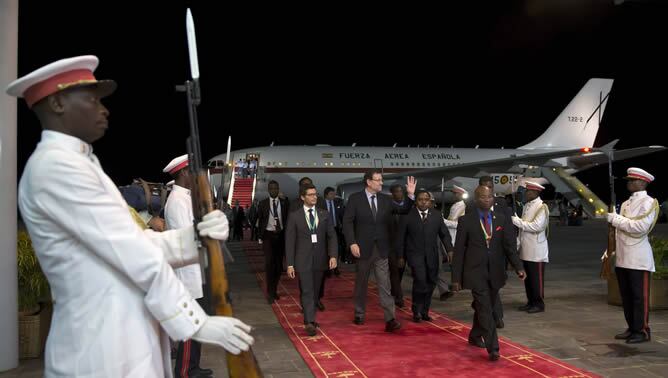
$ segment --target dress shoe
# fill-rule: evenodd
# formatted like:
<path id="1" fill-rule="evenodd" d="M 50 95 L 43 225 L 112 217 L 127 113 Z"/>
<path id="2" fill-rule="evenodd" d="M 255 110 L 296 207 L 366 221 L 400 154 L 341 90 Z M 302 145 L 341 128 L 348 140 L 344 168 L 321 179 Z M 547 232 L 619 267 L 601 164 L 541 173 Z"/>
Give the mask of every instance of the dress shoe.
<path id="1" fill-rule="evenodd" d="M 648 333 L 647 334 L 643 332 L 638 333 L 634 332 L 635 333 L 632 333 L 630 337 L 626 339 L 626 343 L 630 344 L 634 344 L 639 343 L 650 341 L 650 337 Z"/>
<path id="2" fill-rule="evenodd" d="M 413 322 L 418 323 L 422 322 L 420 321 L 422 320 L 420 315 L 418 314 L 414 314 L 412 318 Z"/>
<path id="3" fill-rule="evenodd" d="M 422 320 L 427 321 L 431 321 L 434 319 L 427 314 L 422 314 L 421 316 Z"/>
<path id="4" fill-rule="evenodd" d="M 527 313 L 531 314 L 536 313 L 544 312 L 545 311 L 544 308 L 542 308 L 535 306 L 533 306 L 528 309 L 527 308 Z"/>
<path id="5" fill-rule="evenodd" d="M 275 300 L 279 300 L 280 298 L 280 297 L 277 292 L 276 294 L 275 292 L 274 296 Z"/>
<path id="6" fill-rule="evenodd" d="M 325 306 L 323 305 L 321 301 L 319 301 L 316 303 L 316 307 L 317 307 L 319 311 L 323 311 L 325 310 Z"/>
<path id="7" fill-rule="evenodd" d="M 504 325 L 503 319 L 499 319 L 495 321 L 496 325 L 496 328 L 499 329 L 500 329 L 504 328 L 505 324 Z"/>
<path id="8" fill-rule="evenodd" d="M 482 337 L 473 338 L 469 337 L 468 339 L 468 343 L 471 345 L 481 348 L 485 348 L 486 347 Z"/>
<path id="9" fill-rule="evenodd" d="M 500 357 L 500 355 L 498 351 L 494 351 L 489 353 L 489 360 L 492 361 L 498 361 Z"/>
<path id="10" fill-rule="evenodd" d="M 355 316 L 353 323 L 357 325 L 361 325 L 364 324 L 364 319 L 361 317 Z"/>
<path id="11" fill-rule="evenodd" d="M 401 324 L 395 319 L 386 322 L 385 332 L 392 332 L 400 329 L 401 328 Z"/>
<path id="12" fill-rule="evenodd" d="M 395 306 L 399 308 L 404 308 L 405 306 L 404 300 L 402 299 L 399 299 L 395 300 Z"/>
<path id="13" fill-rule="evenodd" d="M 451 291 L 447 291 L 449 292 L 442 293 L 439 298 L 440 301 L 445 301 L 449 298 L 453 296 L 455 294 Z"/>
<path id="14" fill-rule="evenodd" d="M 529 305 L 531 304 L 528 304 L 528 303 L 524 305 L 519 307 L 518 310 L 521 311 L 526 311 L 533 306 Z"/>
<path id="15" fill-rule="evenodd" d="M 305 330 L 308 336 L 315 336 L 317 332 L 316 333 L 316 328 L 313 323 L 310 323 L 305 326 Z"/>
<path id="16" fill-rule="evenodd" d="M 629 338 L 632 334 L 633 333 L 629 330 L 631 329 L 628 329 L 622 333 L 615 335 L 614 338 L 620 340 L 624 340 Z"/>
<path id="17" fill-rule="evenodd" d="M 268 298 L 268 304 L 270 304 L 270 305 L 274 303 L 275 299 L 275 298 L 271 296 L 269 297 Z"/>

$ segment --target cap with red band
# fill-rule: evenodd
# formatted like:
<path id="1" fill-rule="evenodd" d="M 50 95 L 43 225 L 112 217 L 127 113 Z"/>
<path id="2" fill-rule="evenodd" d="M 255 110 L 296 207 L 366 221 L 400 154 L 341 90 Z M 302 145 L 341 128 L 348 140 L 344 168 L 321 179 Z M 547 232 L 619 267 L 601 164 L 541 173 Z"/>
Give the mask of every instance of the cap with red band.
<path id="1" fill-rule="evenodd" d="M 25 98 L 27 103 L 30 108 L 36 103 L 50 95 L 67 89 L 84 86 L 95 86 L 100 96 L 104 97 L 114 92 L 116 88 L 116 83 L 111 80 L 97 80 L 93 74 L 99 63 L 98 57 L 91 55 L 87 55 L 62 59 L 42 67 L 12 82 L 6 89 L 6 93 L 12 96 Z"/>
<path id="2" fill-rule="evenodd" d="M 163 170 L 163 172 L 173 175 L 175 174 L 182 169 L 188 166 L 189 161 L 188 160 L 188 156 L 189 155 L 185 154 L 173 159 Z"/>
<path id="3" fill-rule="evenodd" d="M 632 167 L 627 169 L 627 175 L 624 179 L 631 180 L 642 180 L 647 182 L 650 183 L 654 180 L 654 176 L 642 169 L 634 167 Z"/>

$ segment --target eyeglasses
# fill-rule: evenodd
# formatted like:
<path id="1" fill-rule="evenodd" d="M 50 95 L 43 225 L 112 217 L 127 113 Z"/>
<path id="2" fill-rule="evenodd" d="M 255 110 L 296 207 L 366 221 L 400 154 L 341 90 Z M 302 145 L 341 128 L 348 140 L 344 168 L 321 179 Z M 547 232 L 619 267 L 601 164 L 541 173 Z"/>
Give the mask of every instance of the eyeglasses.
<path id="1" fill-rule="evenodd" d="M 317 196 L 317 193 L 308 193 L 306 194 L 304 195 L 306 196 Z"/>

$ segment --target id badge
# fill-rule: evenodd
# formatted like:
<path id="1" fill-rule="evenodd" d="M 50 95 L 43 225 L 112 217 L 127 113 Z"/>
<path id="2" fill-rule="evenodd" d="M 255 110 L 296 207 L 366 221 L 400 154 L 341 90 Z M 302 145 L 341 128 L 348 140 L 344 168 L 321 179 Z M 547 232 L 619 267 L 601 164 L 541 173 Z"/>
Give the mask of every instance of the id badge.
<path id="1" fill-rule="evenodd" d="M 311 234 L 311 237 L 312 243 L 316 243 L 318 242 L 317 239 L 317 234 Z"/>

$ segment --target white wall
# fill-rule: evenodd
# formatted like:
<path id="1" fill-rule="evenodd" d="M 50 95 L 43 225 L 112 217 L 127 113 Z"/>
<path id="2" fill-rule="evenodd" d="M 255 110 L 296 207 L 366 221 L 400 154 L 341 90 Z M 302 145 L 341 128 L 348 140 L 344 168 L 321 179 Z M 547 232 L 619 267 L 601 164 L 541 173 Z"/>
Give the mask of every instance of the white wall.
<path id="1" fill-rule="evenodd" d="M 18 0 L 0 0 L 0 183 L 1 187 L 0 194 L 0 372 L 18 367 L 18 322 L 16 246 L 17 199 L 16 138 L 16 99 L 5 94 L 5 89 L 12 80 L 16 79 L 17 71 L 18 29 Z"/>

